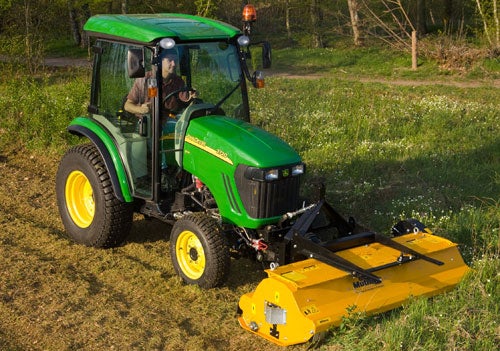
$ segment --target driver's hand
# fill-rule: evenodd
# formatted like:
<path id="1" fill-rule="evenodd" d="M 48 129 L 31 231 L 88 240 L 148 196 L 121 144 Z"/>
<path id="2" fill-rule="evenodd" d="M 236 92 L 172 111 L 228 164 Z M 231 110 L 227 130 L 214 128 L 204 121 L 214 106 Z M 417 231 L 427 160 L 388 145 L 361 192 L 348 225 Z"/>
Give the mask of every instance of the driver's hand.
<path id="1" fill-rule="evenodd" d="M 141 114 L 145 114 L 149 113 L 150 110 L 149 105 L 150 104 L 145 103 L 139 106 L 138 107 L 138 113 Z"/>
<path id="2" fill-rule="evenodd" d="M 195 90 L 190 90 L 189 93 L 189 100 L 195 99 L 198 98 L 198 92 Z"/>

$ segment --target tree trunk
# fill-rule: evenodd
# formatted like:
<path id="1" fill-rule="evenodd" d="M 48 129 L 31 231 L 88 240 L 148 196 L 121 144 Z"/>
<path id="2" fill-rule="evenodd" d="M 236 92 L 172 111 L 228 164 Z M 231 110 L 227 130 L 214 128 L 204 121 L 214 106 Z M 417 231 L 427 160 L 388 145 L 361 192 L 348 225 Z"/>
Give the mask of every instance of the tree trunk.
<path id="1" fill-rule="evenodd" d="M 499 17 L 498 10 L 497 0 L 492 0 L 492 5 L 491 14 L 487 13 L 486 7 L 482 5 L 484 5 L 482 0 L 476 0 L 477 8 L 480 14 L 483 23 L 484 33 L 489 44 L 495 51 L 500 50 L 500 21 Z M 495 28 L 490 28 L 490 20 L 491 22 L 491 26 Z M 489 32 L 494 30 L 494 33 Z"/>
<path id="2" fill-rule="evenodd" d="M 311 0 L 310 5 L 310 12 L 312 32 L 312 46 L 315 48 L 319 48 L 323 47 L 323 42 L 319 27 L 320 19 L 320 12 L 318 4 L 318 0 Z"/>
<path id="3" fill-rule="evenodd" d="M 32 37 L 31 28 L 31 5 L 29 1 L 24 1 L 24 6 L 25 28 L 25 51 L 26 57 L 28 61 L 28 65 L 31 69 L 32 54 L 31 50 L 32 48 L 31 35 Z"/>
<path id="4" fill-rule="evenodd" d="M 128 0 L 122 0 L 121 3 L 121 13 L 123 14 L 127 14 L 128 12 Z"/>
<path id="5" fill-rule="evenodd" d="M 74 6 L 74 0 L 68 0 L 68 9 L 69 13 L 70 27 L 72 35 L 74 42 L 76 45 L 80 45 L 82 39 L 80 31 L 80 25 L 79 25 L 77 16 L 77 12 Z"/>
<path id="6" fill-rule="evenodd" d="M 82 6 L 82 12 L 81 19 L 80 24 L 81 22 L 81 28 L 82 38 L 80 46 L 83 48 L 89 48 L 90 43 L 88 35 L 83 31 L 83 26 L 86 22 L 91 16 L 91 13 L 90 8 L 88 3 L 84 3 Z"/>
<path id="7" fill-rule="evenodd" d="M 427 33 L 428 32 L 426 20 L 427 9 L 426 4 L 426 0 L 417 0 L 416 19 L 417 31 L 419 35 L 423 35 Z"/>
<path id="8" fill-rule="evenodd" d="M 289 41 L 291 40 L 292 36 L 290 20 L 290 2 L 289 0 L 285 0 L 285 24 L 287 33 L 287 37 Z"/>
<path id="9" fill-rule="evenodd" d="M 357 46 L 361 46 L 362 44 L 361 27 L 360 28 L 358 9 L 359 9 L 359 5 L 357 0 L 348 0 L 348 5 L 350 16 L 351 22 L 351 26 L 353 33 L 353 37 L 354 45 Z"/>
<path id="10" fill-rule="evenodd" d="M 494 0 L 493 3 L 493 17 L 495 25 L 496 41 L 494 49 L 498 51 L 499 49 L 500 51 L 500 21 L 499 17 L 497 0 Z"/>
<path id="11" fill-rule="evenodd" d="M 444 0 L 444 23 L 446 29 L 448 25 L 449 25 L 452 20 L 453 14 L 453 0 Z"/>
<path id="12" fill-rule="evenodd" d="M 23 4 L 24 16 L 24 40 L 25 48 L 24 46 L 25 61 L 31 74 L 35 74 L 39 68 L 43 66 L 44 47 L 43 32 L 41 29 L 43 24 L 36 15 L 39 13 L 35 3 L 31 0 L 24 0 Z"/>

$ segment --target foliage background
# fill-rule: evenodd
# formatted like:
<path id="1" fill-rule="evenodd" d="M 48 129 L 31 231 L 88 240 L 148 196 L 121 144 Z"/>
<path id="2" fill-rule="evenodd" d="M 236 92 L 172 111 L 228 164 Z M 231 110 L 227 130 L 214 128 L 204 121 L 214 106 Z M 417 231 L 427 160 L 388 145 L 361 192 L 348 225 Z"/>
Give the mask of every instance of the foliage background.
<path id="1" fill-rule="evenodd" d="M 292 47 L 310 48 L 315 47 L 333 48 L 359 46 L 371 47 L 382 44 L 409 51 L 411 47 L 411 30 L 417 30 L 421 41 L 419 48 L 421 56 L 437 59 L 444 68 L 468 70 L 477 61 L 486 58 L 498 58 L 500 51 L 500 28 L 498 0 L 360 0 L 331 1 L 327 0 L 283 0 L 267 1 L 257 0 L 253 2 L 259 15 L 254 30 L 255 39 L 267 39 L 275 48 Z M 7 55 L 19 62 L 27 63 L 32 73 L 43 66 L 43 57 L 58 50 L 62 42 L 71 43 L 76 47 L 88 48 L 90 44 L 82 28 L 87 18 L 98 13 L 145 13 L 178 12 L 206 16 L 241 26 L 241 9 L 248 1 L 236 0 L 198 0 L 194 1 L 138 0 L 0 0 L 0 54 Z M 65 45 L 66 51 L 71 45 Z"/>

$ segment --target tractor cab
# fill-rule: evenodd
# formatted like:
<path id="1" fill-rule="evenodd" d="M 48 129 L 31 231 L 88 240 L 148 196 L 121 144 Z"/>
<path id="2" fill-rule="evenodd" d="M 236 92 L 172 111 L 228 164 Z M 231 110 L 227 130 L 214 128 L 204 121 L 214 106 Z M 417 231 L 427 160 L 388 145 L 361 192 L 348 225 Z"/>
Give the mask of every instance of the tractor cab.
<path id="1" fill-rule="evenodd" d="M 178 171 L 182 165 L 182 146 L 189 120 L 202 116 L 216 115 L 225 116 L 243 121 L 249 121 L 249 111 L 245 77 L 246 66 L 241 64 L 245 59 L 241 43 L 245 44 L 245 38 L 238 40 L 220 40 L 179 43 L 170 38 L 161 39 L 157 45 L 140 45 L 133 43 L 121 43 L 98 38 L 94 47 L 94 65 L 92 90 L 89 111 L 92 118 L 106 128 L 115 140 L 124 162 L 133 196 L 137 198 L 150 199 L 162 196 L 178 188 Z M 135 113 L 126 110 L 126 101 L 135 83 L 142 91 L 144 102 L 150 107 L 147 113 Z M 175 75 L 183 80 L 183 86 L 172 89 L 168 85 L 170 78 L 164 77 L 162 65 L 167 61 L 161 59 L 167 52 L 175 58 Z M 196 90 L 196 97 L 186 101 L 181 100 L 182 94 L 186 95 Z M 169 104 L 177 106 L 174 110 L 164 107 Z"/>

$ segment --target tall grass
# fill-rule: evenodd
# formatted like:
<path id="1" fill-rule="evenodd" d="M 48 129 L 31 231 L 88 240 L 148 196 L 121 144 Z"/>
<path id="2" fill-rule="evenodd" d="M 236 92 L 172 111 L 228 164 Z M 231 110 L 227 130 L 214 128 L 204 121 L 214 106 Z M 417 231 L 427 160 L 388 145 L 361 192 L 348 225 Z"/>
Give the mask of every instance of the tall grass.
<path id="1" fill-rule="evenodd" d="M 500 113 L 496 89 L 484 88 L 466 89 L 441 86 L 396 87 L 390 84 L 366 83 L 331 79 L 301 80 L 270 78 L 266 90 L 253 91 L 254 122 L 285 139 L 301 153 L 309 166 L 309 175 L 325 177 L 332 201 L 373 221 L 373 217 L 385 217 L 393 221 L 403 212 L 444 214 L 460 209 L 464 203 L 474 203 L 477 198 L 498 198 L 500 191 L 498 179 L 500 166 L 499 154 Z"/>
<path id="2" fill-rule="evenodd" d="M 70 134 L 66 132 L 66 128 L 71 120 L 77 116 L 85 114 L 89 95 L 89 70 L 73 68 L 52 72 L 48 71 L 35 77 L 23 74 L 22 71 L 18 71 L 3 65 L 4 68 L 12 73 L 3 77 L 0 86 L 0 108 L 2 115 L 0 122 L 0 146 L 7 145 L 13 143 L 35 149 L 43 149 L 48 147 L 59 148 L 66 147 L 71 138 Z"/>

